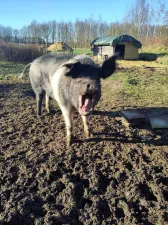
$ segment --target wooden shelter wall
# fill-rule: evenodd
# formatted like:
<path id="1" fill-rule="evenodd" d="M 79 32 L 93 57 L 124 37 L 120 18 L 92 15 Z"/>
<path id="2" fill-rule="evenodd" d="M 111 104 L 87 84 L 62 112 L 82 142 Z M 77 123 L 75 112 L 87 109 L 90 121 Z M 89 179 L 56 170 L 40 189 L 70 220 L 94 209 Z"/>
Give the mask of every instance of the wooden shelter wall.
<path id="1" fill-rule="evenodd" d="M 125 45 L 125 48 L 124 59 L 138 59 L 139 57 L 138 48 L 131 44 L 132 43 L 125 42 L 124 43 L 120 43 L 120 45 Z M 113 55 L 114 51 L 114 48 L 110 46 L 94 46 L 93 51 L 94 56 L 103 56 L 108 55 L 108 57 L 112 55 Z"/>
<path id="2" fill-rule="evenodd" d="M 125 44 L 125 50 L 124 59 L 138 59 L 139 57 L 138 48 L 131 44 L 127 42 L 123 43 Z"/>

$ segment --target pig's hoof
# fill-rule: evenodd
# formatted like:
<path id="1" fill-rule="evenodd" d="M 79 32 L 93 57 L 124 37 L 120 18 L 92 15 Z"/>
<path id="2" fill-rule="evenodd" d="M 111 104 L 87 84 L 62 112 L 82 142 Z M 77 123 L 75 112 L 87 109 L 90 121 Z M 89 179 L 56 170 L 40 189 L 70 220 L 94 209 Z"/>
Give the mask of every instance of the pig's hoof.
<path id="1" fill-rule="evenodd" d="M 70 147 L 69 143 L 67 143 L 66 146 L 67 149 L 71 148 Z"/>
<path id="2" fill-rule="evenodd" d="M 94 137 L 93 133 L 90 132 L 86 134 L 86 137 L 87 139 L 92 138 Z"/>
<path id="3" fill-rule="evenodd" d="M 70 148 L 72 143 L 67 143 L 66 146 L 68 150 Z"/>
<path id="4" fill-rule="evenodd" d="M 89 137 L 92 138 L 94 137 L 94 134 L 92 133 L 91 132 Z"/>
<path id="5" fill-rule="evenodd" d="M 67 149 L 69 149 L 73 142 L 73 137 L 69 137 L 71 138 L 67 138 L 67 142 L 66 143 Z"/>
<path id="6" fill-rule="evenodd" d="M 47 114 L 50 114 L 51 112 L 51 110 L 49 109 L 47 109 Z"/>

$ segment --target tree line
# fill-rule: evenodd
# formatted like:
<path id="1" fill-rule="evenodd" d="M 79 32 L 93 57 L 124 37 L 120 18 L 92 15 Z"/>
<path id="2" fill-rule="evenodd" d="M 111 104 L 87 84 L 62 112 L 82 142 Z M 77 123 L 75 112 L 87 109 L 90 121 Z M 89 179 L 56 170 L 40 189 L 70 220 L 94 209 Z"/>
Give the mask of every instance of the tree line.
<path id="1" fill-rule="evenodd" d="M 122 21 L 118 22 L 114 22 L 108 23 L 102 20 L 101 16 L 96 20 L 91 17 L 82 21 L 78 18 L 73 22 L 58 21 L 54 20 L 53 21 L 45 22 L 40 23 L 35 20 L 32 21 L 30 25 L 22 27 L 21 29 L 15 29 L 9 26 L 6 27 L 0 24 L 0 41 L 20 43 L 32 44 L 45 44 L 54 43 L 57 41 L 68 43 L 71 47 L 75 47 L 74 46 L 87 48 L 94 39 L 101 36 L 115 36 L 124 34 L 128 34 L 133 36 L 139 40 L 150 40 L 153 38 L 165 39 L 165 37 L 167 42 L 168 34 L 168 17 L 167 0 L 158 0 L 157 4 L 155 4 L 155 8 L 149 0 L 136 0 L 134 4 L 129 8 L 127 12 L 123 17 Z"/>

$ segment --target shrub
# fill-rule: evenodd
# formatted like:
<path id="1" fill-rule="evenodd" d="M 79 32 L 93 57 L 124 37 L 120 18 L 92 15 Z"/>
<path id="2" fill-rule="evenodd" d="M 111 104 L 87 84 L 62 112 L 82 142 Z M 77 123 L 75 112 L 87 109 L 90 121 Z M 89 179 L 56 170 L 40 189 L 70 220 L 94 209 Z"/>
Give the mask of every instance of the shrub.
<path id="1" fill-rule="evenodd" d="M 33 60 L 41 55 L 42 55 L 42 53 L 37 46 L 33 45 L 24 44 L 20 44 L 10 43 L 0 42 L 0 60 L 3 61 L 21 62 L 28 62 Z"/>

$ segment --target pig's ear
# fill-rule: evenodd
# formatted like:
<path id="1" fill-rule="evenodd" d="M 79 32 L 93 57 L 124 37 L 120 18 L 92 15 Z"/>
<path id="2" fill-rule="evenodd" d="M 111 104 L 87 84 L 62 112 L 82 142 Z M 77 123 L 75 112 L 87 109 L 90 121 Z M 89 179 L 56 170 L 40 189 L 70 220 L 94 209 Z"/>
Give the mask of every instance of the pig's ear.
<path id="1" fill-rule="evenodd" d="M 74 78 L 76 78 L 79 74 L 81 66 L 81 64 L 78 60 L 78 62 L 72 63 L 68 63 L 63 65 L 63 67 L 66 67 L 66 71 L 65 74 L 66 76 L 70 76 Z"/>
<path id="2" fill-rule="evenodd" d="M 114 55 L 110 57 L 104 61 L 101 67 L 101 78 L 105 79 L 111 75 L 112 75 L 112 74 L 115 70 L 116 66 L 116 62 L 115 62 L 118 55 L 119 54 L 114 54 Z"/>

